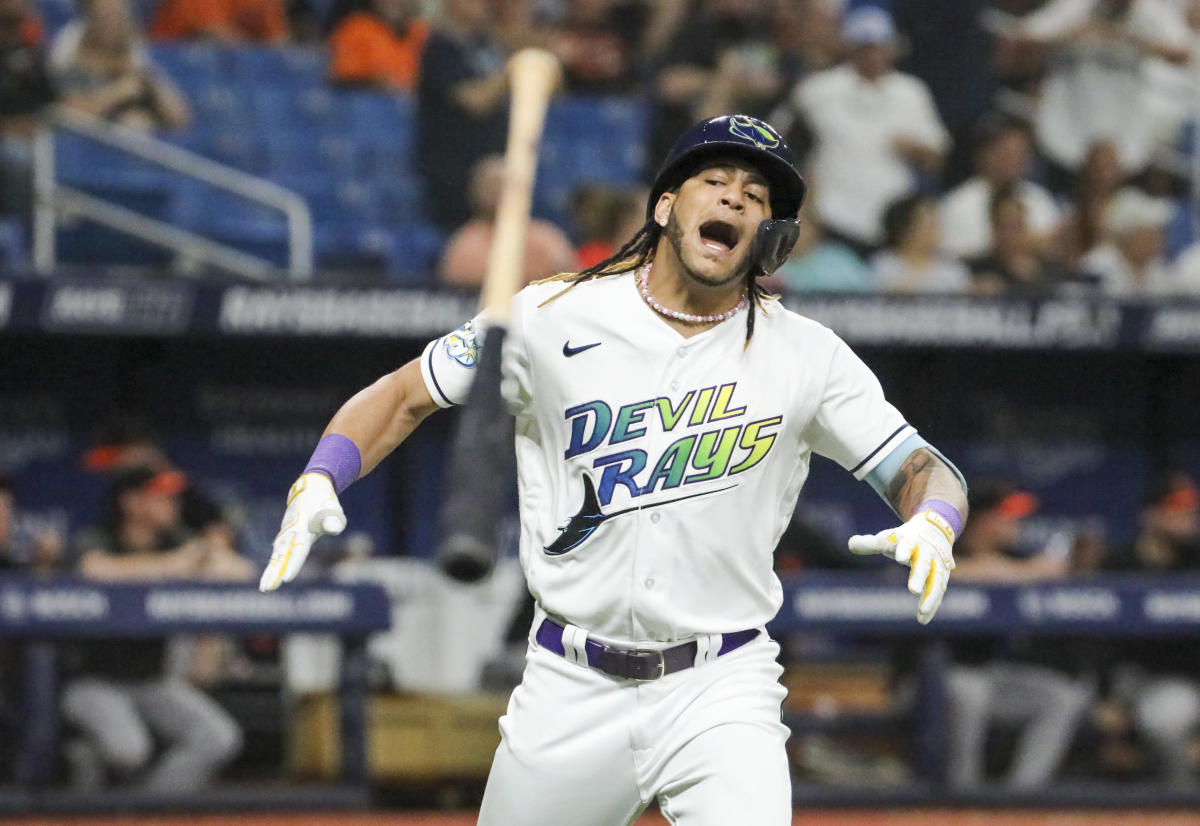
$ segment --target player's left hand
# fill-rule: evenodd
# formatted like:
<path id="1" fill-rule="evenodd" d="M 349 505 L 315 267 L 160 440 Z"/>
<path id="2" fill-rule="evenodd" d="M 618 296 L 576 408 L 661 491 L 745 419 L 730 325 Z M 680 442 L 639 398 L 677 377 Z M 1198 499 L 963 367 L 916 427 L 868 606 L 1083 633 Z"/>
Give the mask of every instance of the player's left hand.
<path id="1" fill-rule="evenodd" d="M 261 577 L 259 587 L 262 592 L 273 591 L 283 583 L 290 582 L 295 578 L 307 557 L 313 543 L 319 536 L 340 534 L 346 526 L 346 520 L 330 478 L 322 473 L 313 472 L 302 475 L 291 487 L 280 531 L 275 539 L 270 560 Z"/>
<path id="2" fill-rule="evenodd" d="M 855 535 L 850 538 L 848 544 L 850 551 L 857 554 L 882 554 L 910 567 L 908 586 L 909 592 L 920 596 L 917 617 L 920 624 L 927 624 L 938 610 L 947 587 L 951 571 L 955 568 L 952 549 L 955 536 L 953 530 L 942 516 L 927 509 L 915 515 L 901 526 L 872 535 Z"/>

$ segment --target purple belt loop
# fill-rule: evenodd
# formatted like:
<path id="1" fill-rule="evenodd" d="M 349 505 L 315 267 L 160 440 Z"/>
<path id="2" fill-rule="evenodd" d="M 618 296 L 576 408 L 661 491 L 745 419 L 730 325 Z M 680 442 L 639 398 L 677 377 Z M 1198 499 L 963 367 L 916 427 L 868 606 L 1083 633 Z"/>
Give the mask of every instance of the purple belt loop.
<path id="1" fill-rule="evenodd" d="M 331 433 L 322 437 L 315 449 L 303 473 L 319 472 L 329 477 L 333 484 L 335 491 L 339 495 L 357 479 L 361 470 L 361 455 L 358 447 L 351 439 L 341 434 Z"/>
<path id="2" fill-rule="evenodd" d="M 916 509 L 916 514 L 928 510 L 940 515 L 948 522 L 956 537 L 960 536 L 963 528 L 963 520 L 959 511 L 953 505 L 943 500 L 932 499 L 922 502 Z"/>

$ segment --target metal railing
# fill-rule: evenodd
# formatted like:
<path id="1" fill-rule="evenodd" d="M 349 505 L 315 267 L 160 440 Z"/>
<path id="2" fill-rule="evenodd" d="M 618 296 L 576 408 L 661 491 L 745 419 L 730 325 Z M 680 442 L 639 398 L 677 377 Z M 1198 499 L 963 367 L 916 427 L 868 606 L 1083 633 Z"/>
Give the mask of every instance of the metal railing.
<path id="1" fill-rule="evenodd" d="M 284 273 L 295 280 L 309 280 L 313 271 L 313 236 L 310 210 L 302 196 L 279 185 L 212 160 L 149 135 L 58 107 L 35 137 L 33 148 L 34 205 L 33 236 L 34 270 L 46 276 L 56 267 L 56 236 L 60 217 L 79 216 L 155 245 L 175 250 L 186 257 L 253 280 L 270 280 L 283 274 L 273 262 L 111 202 L 58 182 L 55 166 L 55 132 L 69 131 L 261 205 L 284 213 L 288 237 L 288 264 Z"/>

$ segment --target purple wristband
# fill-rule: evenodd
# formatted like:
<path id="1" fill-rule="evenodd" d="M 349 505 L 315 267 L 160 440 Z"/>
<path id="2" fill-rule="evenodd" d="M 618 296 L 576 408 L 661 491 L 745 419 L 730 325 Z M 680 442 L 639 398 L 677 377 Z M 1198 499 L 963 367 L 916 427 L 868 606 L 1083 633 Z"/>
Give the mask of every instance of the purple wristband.
<path id="1" fill-rule="evenodd" d="M 944 518 L 948 522 L 956 537 L 961 535 L 963 524 L 962 516 L 956 508 L 944 500 L 931 499 L 923 502 L 915 508 L 917 513 L 928 510 L 935 512 Z"/>
<path id="2" fill-rule="evenodd" d="M 361 454 L 356 444 L 344 435 L 334 433 L 323 436 L 314 451 L 303 473 L 319 472 L 328 476 L 332 481 L 335 491 L 339 495 L 357 479 L 361 470 Z"/>

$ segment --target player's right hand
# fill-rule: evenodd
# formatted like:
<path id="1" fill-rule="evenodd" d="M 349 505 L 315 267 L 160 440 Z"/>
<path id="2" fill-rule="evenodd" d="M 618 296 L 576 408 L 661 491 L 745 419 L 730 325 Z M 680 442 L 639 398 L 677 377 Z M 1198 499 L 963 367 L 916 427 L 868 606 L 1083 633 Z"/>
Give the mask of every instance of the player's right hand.
<path id="1" fill-rule="evenodd" d="M 956 537 L 953 530 L 943 517 L 931 510 L 925 510 L 916 514 L 901 526 L 872 535 L 857 535 L 850 537 L 848 544 L 850 551 L 856 554 L 882 554 L 910 568 L 908 590 L 919 597 L 917 617 L 921 624 L 929 623 L 940 606 L 950 578 L 950 573 L 955 567 L 952 549 Z"/>
<path id="2" fill-rule="evenodd" d="M 305 473 L 298 478 L 289 491 L 286 509 L 279 533 L 274 541 L 271 558 L 260 579 L 259 589 L 263 592 L 274 591 L 280 584 L 294 580 L 309 553 L 313 543 L 319 536 L 340 534 L 346 527 L 346 519 L 330 479 L 324 473 Z"/>

